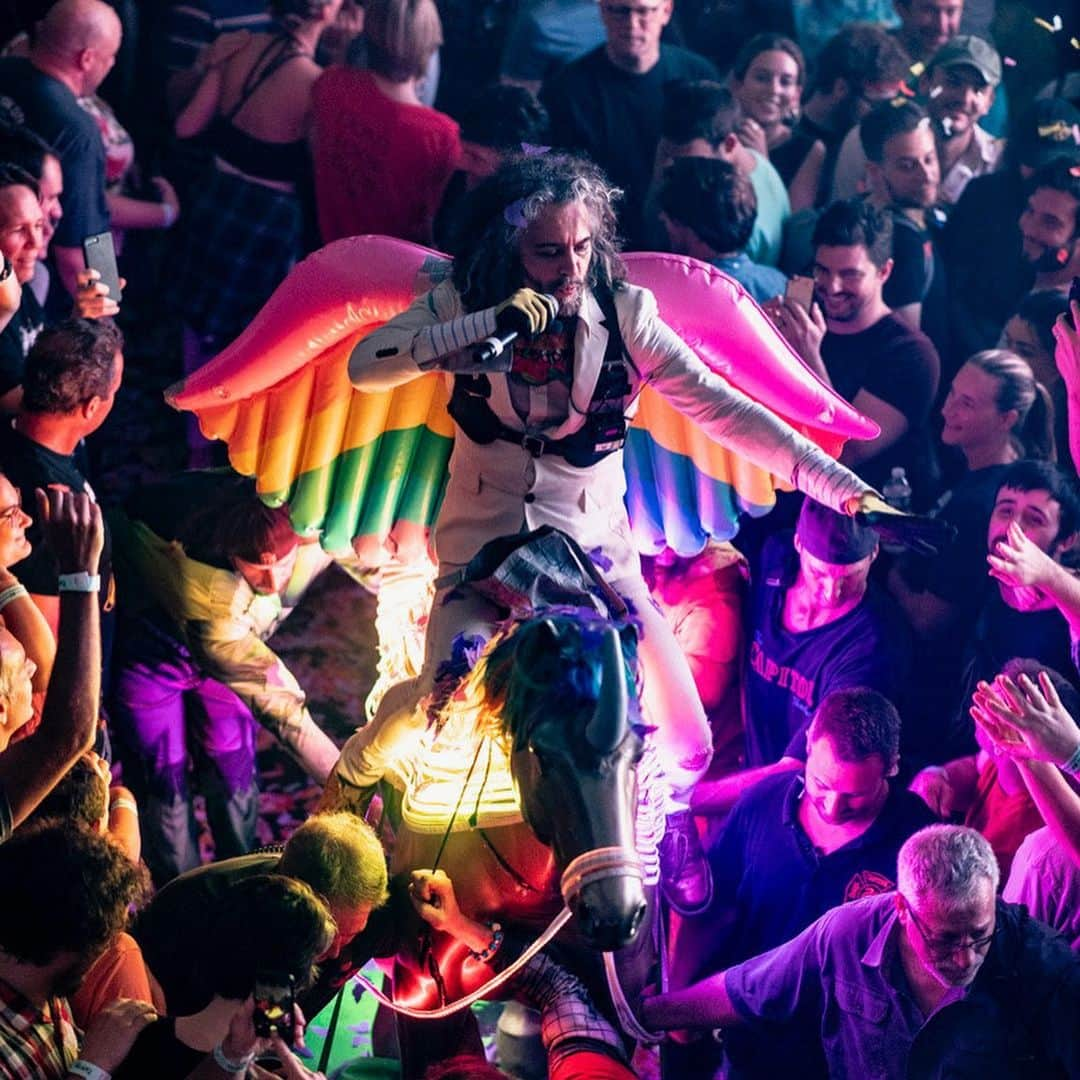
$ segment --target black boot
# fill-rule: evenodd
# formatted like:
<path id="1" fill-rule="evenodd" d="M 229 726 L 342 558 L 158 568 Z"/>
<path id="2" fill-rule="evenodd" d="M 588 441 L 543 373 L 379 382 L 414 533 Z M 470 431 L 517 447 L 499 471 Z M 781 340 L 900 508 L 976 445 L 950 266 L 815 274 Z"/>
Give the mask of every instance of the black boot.
<path id="1" fill-rule="evenodd" d="M 692 816 L 688 809 L 667 815 L 665 834 L 659 845 L 662 893 L 672 908 L 681 915 L 690 916 L 700 914 L 710 905 L 713 893 L 711 872 Z"/>

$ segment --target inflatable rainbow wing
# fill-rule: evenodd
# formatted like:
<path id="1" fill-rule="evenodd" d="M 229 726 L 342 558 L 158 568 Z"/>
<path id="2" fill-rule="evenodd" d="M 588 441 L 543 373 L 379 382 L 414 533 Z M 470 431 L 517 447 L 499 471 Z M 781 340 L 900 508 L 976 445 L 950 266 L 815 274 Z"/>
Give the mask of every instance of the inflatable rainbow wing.
<path id="1" fill-rule="evenodd" d="M 225 440 L 233 468 L 255 477 L 258 493 L 271 505 L 289 504 L 294 527 L 301 535 L 319 535 L 324 549 L 337 556 L 354 552 L 365 565 L 379 565 L 391 554 L 409 562 L 425 553 L 444 488 L 453 435 L 443 377 L 430 373 L 388 393 L 354 391 L 347 378 L 347 360 L 355 342 L 402 310 L 447 267 L 445 257 L 417 245 L 385 237 L 367 236 L 337 241 L 299 263 L 236 342 L 166 394 L 173 407 L 194 412 L 206 437 Z M 836 454 L 847 438 L 872 438 L 877 429 L 808 371 L 741 287 L 714 268 L 685 257 L 635 253 L 626 257 L 631 280 L 654 291 L 663 317 L 711 367 L 829 451 Z M 627 440 L 628 503 L 638 548 L 655 552 L 667 542 L 682 555 L 699 551 L 708 537 L 727 538 L 734 534 L 739 513 L 763 514 L 773 503 L 777 480 L 712 441 L 647 387 Z"/>

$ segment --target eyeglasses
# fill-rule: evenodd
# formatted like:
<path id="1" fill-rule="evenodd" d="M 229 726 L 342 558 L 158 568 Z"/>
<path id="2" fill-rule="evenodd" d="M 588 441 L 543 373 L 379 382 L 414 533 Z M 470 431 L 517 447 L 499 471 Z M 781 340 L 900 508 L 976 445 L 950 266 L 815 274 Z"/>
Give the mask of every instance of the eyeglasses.
<path id="1" fill-rule="evenodd" d="M 929 934 L 909 902 L 905 901 L 905 905 L 913 923 L 918 931 L 929 951 L 938 958 L 948 957 L 958 951 L 971 949 L 979 953 L 983 952 L 988 949 L 994 938 L 996 930 L 981 938 L 959 939 L 942 939 Z"/>
<path id="2" fill-rule="evenodd" d="M 609 4 L 605 3 L 601 5 L 603 12 L 614 20 L 629 20 L 635 17 L 643 21 L 649 21 L 661 12 L 663 5 L 644 6 L 640 5 Z"/>

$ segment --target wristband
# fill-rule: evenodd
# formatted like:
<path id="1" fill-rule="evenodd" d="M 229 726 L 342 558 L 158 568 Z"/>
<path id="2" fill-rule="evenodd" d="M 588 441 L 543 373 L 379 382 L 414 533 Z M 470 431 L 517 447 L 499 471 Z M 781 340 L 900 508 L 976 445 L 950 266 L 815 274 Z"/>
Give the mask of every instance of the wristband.
<path id="1" fill-rule="evenodd" d="M 133 800 L 122 797 L 112 801 L 109 807 L 109 812 L 120 809 L 126 809 L 137 815 L 138 811 L 137 805 Z"/>
<path id="2" fill-rule="evenodd" d="M 68 1075 L 74 1075 L 80 1077 L 84 1080 L 111 1080 L 111 1073 L 97 1065 L 82 1059 L 77 1059 L 68 1066 Z"/>
<path id="3" fill-rule="evenodd" d="M 99 574 L 90 574 L 84 571 L 68 574 L 59 574 L 58 586 L 59 592 L 69 592 L 92 593 L 99 592 L 101 581 Z"/>
<path id="4" fill-rule="evenodd" d="M 1076 778 L 1080 778 L 1080 745 L 1079 743 L 1071 756 L 1061 765 L 1061 769 L 1065 772 Z"/>
<path id="5" fill-rule="evenodd" d="M 20 597 L 29 595 L 27 590 L 22 584 L 15 584 L 4 589 L 0 594 L 0 612 L 10 603 Z"/>
<path id="6" fill-rule="evenodd" d="M 160 204 L 162 211 L 162 219 L 161 228 L 168 229 L 174 225 L 178 217 L 178 209 L 171 203 L 164 202 Z"/>
<path id="7" fill-rule="evenodd" d="M 235 1061 L 226 1056 L 223 1049 L 223 1042 L 215 1044 L 212 1054 L 214 1062 L 224 1071 L 230 1073 L 245 1073 L 255 1060 L 255 1054 L 252 1052 Z"/>
<path id="8" fill-rule="evenodd" d="M 504 939 L 504 934 L 500 924 L 497 922 L 487 924 L 492 933 L 491 940 L 485 949 L 479 953 L 470 951 L 471 957 L 481 963 L 486 963 L 492 959 L 499 949 Z"/>

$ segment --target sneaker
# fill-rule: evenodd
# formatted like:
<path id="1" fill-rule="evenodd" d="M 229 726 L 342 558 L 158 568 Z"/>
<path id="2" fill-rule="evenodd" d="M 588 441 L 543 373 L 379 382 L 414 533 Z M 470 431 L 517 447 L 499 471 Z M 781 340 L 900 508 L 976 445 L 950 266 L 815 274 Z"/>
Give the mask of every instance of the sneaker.
<path id="1" fill-rule="evenodd" d="M 666 816 L 666 832 L 658 847 L 661 870 L 661 890 L 665 899 L 675 911 L 684 916 L 693 916 L 701 913 L 710 905 L 713 893 L 711 872 L 691 812 L 684 810 Z"/>

